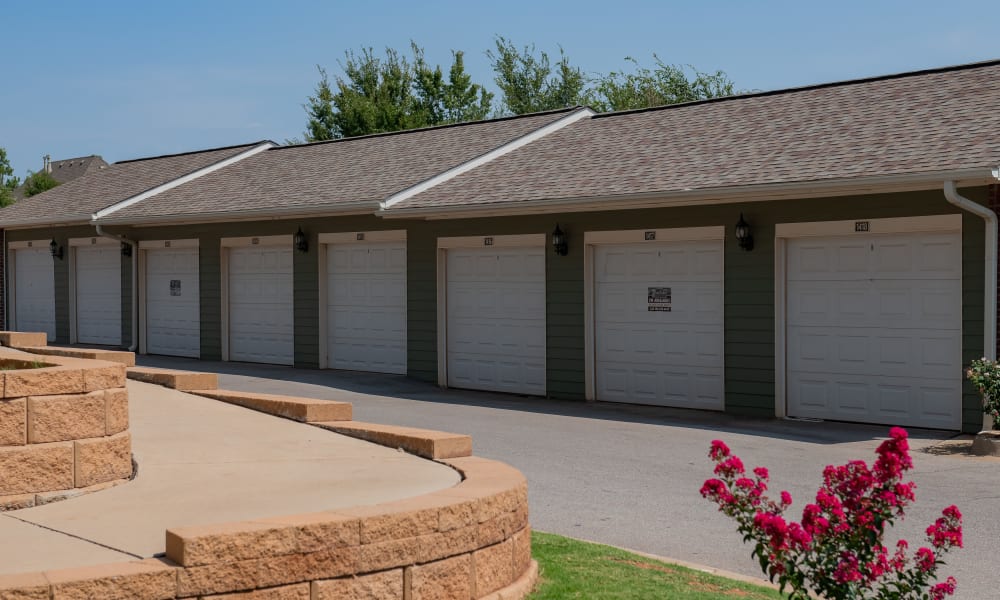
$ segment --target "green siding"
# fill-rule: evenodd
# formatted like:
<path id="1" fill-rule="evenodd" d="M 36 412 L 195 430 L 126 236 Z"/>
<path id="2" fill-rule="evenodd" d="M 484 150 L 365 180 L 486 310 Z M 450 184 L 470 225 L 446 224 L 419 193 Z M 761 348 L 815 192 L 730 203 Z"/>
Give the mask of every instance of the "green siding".
<path id="1" fill-rule="evenodd" d="M 546 247 L 547 394 L 554 398 L 581 400 L 584 396 L 584 235 L 586 231 L 722 226 L 726 227 L 724 300 L 726 412 L 767 418 L 774 414 L 774 232 L 776 223 L 868 219 L 956 213 L 957 209 L 945 201 L 941 191 L 636 210 L 431 221 L 382 219 L 371 215 L 331 218 L 112 229 L 134 240 L 200 239 L 201 351 L 203 359 L 221 358 L 221 238 L 292 234 L 300 227 L 310 236 L 309 252 L 294 254 L 294 295 L 295 366 L 316 367 L 319 363 L 319 233 L 407 229 L 407 263 L 408 375 L 429 382 L 437 382 L 437 238 L 442 237 L 550 233 L 557 222 L 568 235 L 569 254 L 562 258 Z M 984 226 L 980 218 L 967 214 L 963 218 L 963 363 L 982 355 Z M 55 262 L 57 337 L 62 344 L 69 340 L 69 257 Z M 91 227 L 7 231 L 7 241 L 53 238 L 68 249 L 68 238 L 95 236 Z M 963 394 L 963 430 L 976 431 L 981 425 L 980 399 L 967 383 Z M 131 325 L 131 272 L 127 259 L 122 260 L 123 343 L 128 344 Z M 752 252 L 742 251 L 732 238 L 732 227 L 742 211 L 752 227 L 756 245 Z M 961 190 L 968 198 L 986 204 L 987 188 Z"/>
<path id="2" fill-rule="evenodd" d="M 591 231 L 717 226 L 726 227 L 724 300 L 726 412 L 764 418 L 774 416 L 775 371 L 774 328 L 774 236 L 776 223 L 869 219 L 957 213 L 957 209 L 946 202 L 941 191 L 924 192 L 620 211 L 436 221 L 411 225 L 409 243 L 409 374 L 432 383 L 437 381 L 436 243 L 437 237 L 551 233 L 557 222 L 568 235 L 569 254 L 562 258 L 547 248 L 547 390 L 550 397 L 581 400 L 585 395 L 584 351 L 584 232 Z M 983 221 L 972 215 L 963 216 L 963 362 L 982 355 L 983 271 Z M 963 430 L 976 431 L 982 426 L 978 395 L 966 384 L 963 399 Z M 752 226 L 756 245 L 750 253 L 739 248 L 732 236 L 732 228 L 742 211 Z M 968 197 L 985 205 L 987 188 L 961 190 Z"/>

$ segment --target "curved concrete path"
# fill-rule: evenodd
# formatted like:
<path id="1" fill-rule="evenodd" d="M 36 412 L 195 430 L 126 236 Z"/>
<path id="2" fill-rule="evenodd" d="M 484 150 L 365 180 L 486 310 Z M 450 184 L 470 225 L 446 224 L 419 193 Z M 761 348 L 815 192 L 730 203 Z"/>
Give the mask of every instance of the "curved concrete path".
<path id="1" fill-rule="evenodd" d="M 131 430 L 139 472 L 135 480 L 101 492 L 33 508 L 0 514 L 0 574 L 89 565 L 153 556 L 164 551 L 165 529 L 172 527 L 225 522 L 373 504 L 420 495 L 459 484 L 460 476 L 451 468 L 398 451 L 232 405 L 144 383 L 129 381 Z"/>

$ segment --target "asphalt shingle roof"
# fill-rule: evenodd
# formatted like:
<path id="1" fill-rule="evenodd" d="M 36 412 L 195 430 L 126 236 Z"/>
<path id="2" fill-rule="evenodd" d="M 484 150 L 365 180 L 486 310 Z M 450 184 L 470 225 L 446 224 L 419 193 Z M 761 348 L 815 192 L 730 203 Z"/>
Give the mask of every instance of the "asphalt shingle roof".
<path id="1" fill-rule="evenodd" d="M 94 212 L 180 177 L 236 155 L 258 144 L 248 144 L 239 146 L 113 163 L 102 169 L 94 170 L 45 192 L 19 201 L 0 210 L 0 228 L 9 226 L 65 222 L 89 221 Z"/>
<path id="2" fill-rule="evenodd" d="M 335 210 L 360 202 L 376 202 L 475 158 L 566 116 L 573 108 L 519 117 L 351 138 L 319 143 L 274 148 L 108 215 L 108 222 L 137 222 L 178 217 L 207 218 L 241 213 L 296 210 Z"/>
<path id="3" fill-rule="evenodd" d="M 637 194 L 684 192 L 717 188 L 993 167 L 1000 166 L 1000 61 L 952 68 L 631 112 L 613 113 L 581 120 L 498 159 L 394 205 L 390 210 L 492 205 L 515 206 L 520 202 L 555 199 L 604 198 Z"/>

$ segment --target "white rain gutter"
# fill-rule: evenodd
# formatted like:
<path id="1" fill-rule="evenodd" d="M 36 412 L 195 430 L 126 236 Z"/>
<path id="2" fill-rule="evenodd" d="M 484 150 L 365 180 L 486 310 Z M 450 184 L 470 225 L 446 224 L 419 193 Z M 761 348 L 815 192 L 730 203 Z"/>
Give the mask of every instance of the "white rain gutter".
<path id="1" fill-rule="evenodd" d="M 948 202 L 960 208 L 976 215 L 984 219 L 986 228 L 985 242 L 984 307 L 984 357 L 990 360 L 996 360 L 997 330 L 997 289 L 998 229 L 997 214 L 992 210 L 968 199 L 958 194 L 955 181 L 949 180 L 944 182 L 943 191 Z M 992 418 L 984 414 L 983 421 L 984 430 L 992 430 Z"/>
<path id="2" fill-rule="evenodd" d="M 101 224 L 95 223 L 96 232 L 99 236 L 118 241 L 130 245 L 132 249 L 131 256 L 131 288 L 132 310 L 131 344 L 128 348 L 128 351 L 135 352 L 138 346 L 138 283 L 137 279 L 138 273 L 137 265 L 138 261 L 138 244 L 134 241 L 128 239 L 121 235 L 113 234 L 103 231 Z"/>

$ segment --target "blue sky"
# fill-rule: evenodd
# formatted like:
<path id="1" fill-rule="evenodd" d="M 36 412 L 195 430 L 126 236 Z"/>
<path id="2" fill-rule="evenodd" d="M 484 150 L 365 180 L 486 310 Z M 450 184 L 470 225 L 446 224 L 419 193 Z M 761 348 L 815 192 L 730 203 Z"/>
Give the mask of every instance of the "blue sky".
<path id="1" fill-rule="evenodd" d="M 5 0 L 0 6 L 0 22 L 4 22 L 3 91 L 0 95 L 0 147 L 6 147 L 17 175 L 40 168 L 44 153 L 56 159 L 99 153 L 111 161 L 269 139 L 280 141 L 301 135 L 306 121 L 302 105 L 317 83 L 317 63 L 334 74 L 345 50 L 365 46 L 407 48 L 411 39 L 424 47 L 431 63 L 448 63 L 452 48 L 466 51 L 467 67 L 477 81 L 494 84 L 485 51 L 497 33 L 556 55 L 561 44 L 573 63 L 592 73 L 621 69 L 629 55 L 649 64 L 654 52 L 666 61 L 727 72 L 739 88 L 764 90 L 999 58 L 1000 38 L 995 27 L 996 0 L 936 2 L 911 1 L 765 2 L 710 1 L 556 2 L 508 0 L 498 3 L 463 1 L 383 2 L 184 0 L 149 2 Z"/>

